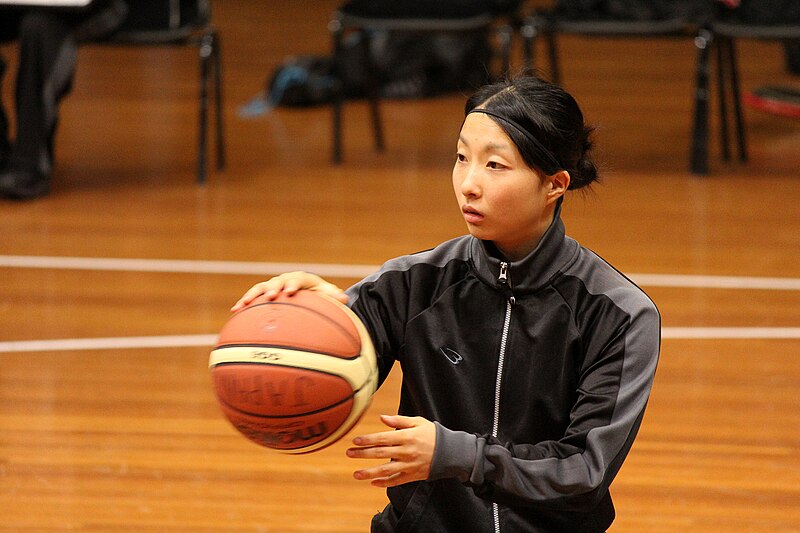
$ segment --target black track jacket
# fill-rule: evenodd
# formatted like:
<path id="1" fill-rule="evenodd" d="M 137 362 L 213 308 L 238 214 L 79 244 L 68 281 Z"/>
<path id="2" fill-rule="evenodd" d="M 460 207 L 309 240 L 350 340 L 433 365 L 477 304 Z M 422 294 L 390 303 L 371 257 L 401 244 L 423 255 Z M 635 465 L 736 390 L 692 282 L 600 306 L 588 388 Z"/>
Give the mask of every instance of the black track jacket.
<path id="1" fill-rule="evenodd" d="M 377 272 L 349 289 L 351 307 L 364 322 L 375 344 L 382 383 L 396 360 L 401 364 L 403 378 L 399 414 L 424 417 L 436 423 L 436 448 L 429 480 L 387 489 L 391 504 L 373 519 L 372 531 L 461 532 L 603 532 L 615 519 L 609 486 L 629 451 L 641 422 L 655 373 L 660 343 L 660 316 L 653 302 L 633 283 L 592 252 L 566 236 L 559 212 L 534 252 L 519 262 L 506 262 L 492 244 L 467 235 L 444 243 L 432 250 L 390 260 Z"/>

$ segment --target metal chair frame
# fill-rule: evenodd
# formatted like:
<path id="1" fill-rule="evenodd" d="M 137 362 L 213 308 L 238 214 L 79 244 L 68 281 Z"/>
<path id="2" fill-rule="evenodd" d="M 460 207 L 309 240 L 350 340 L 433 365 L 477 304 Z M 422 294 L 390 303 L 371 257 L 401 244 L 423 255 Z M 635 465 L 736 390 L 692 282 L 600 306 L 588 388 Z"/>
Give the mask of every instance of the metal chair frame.
<path id="1" fill-rule="evenodd" d="M 492 13 L 460 18 L 412 18 L 364 17 L 338 10 L 333 13 L 329 26 L 333 42 L 335 87 L 332 103 L 332 162 L 339 165 L 342 161 L 342 122 L 344 95 L 341 79 L 341 67 L 336 59 L 340 57 L 344 46 L 345 37 L 352 32 L 359 32 L 362 38 L 360 42 L 364 49 L 364 56 L 369 62 L 370 52 L 370 33 L 381 31 L 416 33 L 465 33 L 483 31 L 490 32 L 495 31 L 500 40 L 500 53 L 503 71 L 508 71 L 510 60 L 510 45 L 512 32 L 510 24 L 503 24 L 504 16 Z M 372 74 L 374 69 L 367 65 L 366 93 L 369 103 L 372 126 L 376 151 L 381 152 L 385 147 L 385 141 L 379 106 L 380 99 L 378 82 Z"/>
<path id="2" fill-rule="evenodd" d="M 748 158 L 746 131 L 741 102 L 740 79 L 736 47 L 736 39 L 743 39 L 782 41 L 800 41 L 800 25 L 759 25 L 736 22 L 713 21 L 700 30 L 695 40 L 697 51 L 697 65 L 693 135 L 691 155 L 691 172 L 698 174 L 708 174 L 708 144 L 711 55 L 712 48 L 716 49 L 718 103 L 719 107 L 722 157 L 726 161 L 731 160 L 729 121 L 732 113 L 735 127 L 738 160 L 745 163 Z"/>
<path id="3" fill-rule="evenodd" d="M 197 46 L 200 61 L 199 68 L 198 152 L 197 165 L 197 184 L 206 184 L 208 173 L 208 141 L 210 92 L 213 92 L 213 100 L 215 124 L 216 170 L 225 169 L 226 161 L 223 112 L 221 49 L 219 32 L 211 22 L 211 0 L 198 0 L 197 15 L 192 21 L 172 25 L 163 29 L 133 30 L 122 30 L 113 34 L 105 43 L 122 45 L 147 46 Z"/>
<path id="4" fill-rule="evenodd" d="M 601 19 L 573 20 L 560 18 L 552 13 L 538 13 L 527 18 L 521 29 L 523 40 L 523 55 L 526 68 L 533 70 L 535 56 L 534 43 L 537 37 L 542 36 L 548 44 L 548 57 L 551 80 L 556 83 L 562 83 L 562 79 L 557 48 L 557 34 L 569 34 L 592 38 L 673 38 L 696 39 L 699 23 L 679 18 L 649 21 L 607 20 Z M 694 161 L 698 135 L 707 136 L 707 131 L 700 132 L 696 122 L 692 137 L 692 152 L 690 165 L 693 172 L 697 170 Z"/>

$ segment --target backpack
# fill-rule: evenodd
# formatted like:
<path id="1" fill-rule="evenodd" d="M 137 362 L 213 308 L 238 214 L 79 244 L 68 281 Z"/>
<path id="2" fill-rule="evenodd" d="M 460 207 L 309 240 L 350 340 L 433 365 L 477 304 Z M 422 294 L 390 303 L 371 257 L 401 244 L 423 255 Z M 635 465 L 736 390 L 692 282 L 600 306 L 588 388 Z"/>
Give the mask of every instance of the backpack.
<path id="1" fill-rule="evenodd" d="M 722 18 L 728 20 L 732 20 L 745 23 L 769 25 L 790 24 L 796 24 L 800 23 L 800 1 L 796 0 L 741 0 L 740 4 L 734 8 L 723 8 Z"/>
<path id="2" fill-rule="evenodd" d="M 705 21 L 712 11 L 711 1 L 695 0 L 558 0 L 556 4 L 556 13 L 565 17 L 583 20 L 587 19 L 637 21 L 656 21 L 677 18 L 693 21 Z"/>
<path id="3" fill-rule="evenodd" d="M 387 98 L 417 98 L 433 96 L 451 91 L 472 89 L 486 82 L 489 76 L 484 66 L 490 57 L 490 49 L 484 35 L 456 35 L 438 34 L 422 36 L 402 33 L 385 33 L 371 36 L 370 62 L 374 69 L 381 96 Z M 295 107 L 320 105 L 331 102 L 338 82 L 333 75 L 333 57 L 318 55 L 298 55 L 289 57 L 276 67 L 268 79 L 265 92 L 268 107 L 285 106 Z M 364 48 L 354 40 L 346 43 L 340 58 L 342 91 L 345 98 L 359 98 L 365 96 L 367 73 L 364 69 Z"/>

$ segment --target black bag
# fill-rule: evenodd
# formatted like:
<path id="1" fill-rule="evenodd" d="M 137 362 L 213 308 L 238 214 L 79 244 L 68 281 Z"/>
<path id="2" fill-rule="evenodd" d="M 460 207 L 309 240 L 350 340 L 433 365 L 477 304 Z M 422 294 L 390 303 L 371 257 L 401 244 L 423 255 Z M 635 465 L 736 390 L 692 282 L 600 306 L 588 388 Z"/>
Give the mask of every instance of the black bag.
<path id="1" fill-rule="evenodd" d="M 489 80 L 488 64 L 491 56 L 491 49 L 486 36 L 483 32 L 467 33 L 442 33 L 421 35 L 398 32 L 385 34 L 381 39 L 372 37 L 371 63 L 377 70 L 376 74 L 383 96 L 389 98 L 414 98 L 429 97 L 456 91 L 472 91 Z"/>
<path id="2" fill-rule="evenodd" d="M 739 7 L 723 9 L 723 18 L 751 24 L 764 25 L 796 24 L 800 23 L 800 1 L 796 0 L 741 0 Z"/>
<path id="3" fill-rule="evenodd" d="M 425 18 L 458 18 L 478 16 L 488 12 L 499 14 L 505 13 L 510 14 L 519 8 L 523 0 L 449 0 L 445 1 L 437 0 L 349 0 L 339 8 L 345 12 L 364 17 L 408 18 L 416 17 Z"/>
<path id="4" fill-rule="evenodd" d="M 358 33 L 352 34 L 345 43 L 337 59 L 341 79 L 337 81 L 332 75 L 332 57 L 307 55 L 290 57 L 275 69 L 267 84 L 266 97 L 269 106 L 304 106 L 328 103 L 334 96 L 335 83 L 341 82 L 344 98 L 357 98 L 365 95 L 368 77 L 365 68 L 368 64 L 375 70 L 369 74 L 378 82 L 380 94 L 388 98 L 414 98 L 432 96 L 452 91 L 470 91 L 489 80 L 488 64 L 491 56 L 491 49 L 486 33 L 420 34 L 384 31 L 370 34 L 369 62 L 364 56 L 366 52 Z M 415 16 L 446 17 L 475 15 L 489 11 L 497 13 L 514 11 L 522 0 L 455 0 L 446 3 L 427 0 L 351 0 L 342 6 L 341 10 L 365 16 Z"/>
<path id="5" fill-rule="evenodd" d="M 433 96 L 447 92 L 472 90 L 486 82 L 489 77 L 487 66 L 491 53 L 485 34 L 437 34 L 420 36 L 402 33 L 383 32 L 372 36 L 369 63 L 375 70 L 372 74 L 377 82 L 381 96 L 388 98 L 417 98 Z M 334 95 L 336 80 L 333 76 L 333 58 L 329 56 L 302 55 L 289 57 L 274 70 L 267 83 L 266 93 L 269 106 L 308 106 L 329 103 Z M 367 77 L 364 47 L 354 39 L 346 43 L 339 59 L 342 89 L 345 98 L 358 98 L 365 96 Z"/>
<path id="6" fill-rule="evenodd" d="M 678 18 L 685 20 L 701 22 L 707 19 L 712 10 L 711 0 L 558 0 L 556 6 L 556 13 L 567 18 L 585 20 L 657 21 Z"/>
<path id="7" fill-rule="evenodd" d="M 129 0 L 128 4 L 129 10 L 127 17 L 120 28 L 121 32 L 135 32 L 177 29 L 187 24 L 193 23 L 203 16 L 202 9 L 206 9 L 204 3 L 197 0 Z"/>

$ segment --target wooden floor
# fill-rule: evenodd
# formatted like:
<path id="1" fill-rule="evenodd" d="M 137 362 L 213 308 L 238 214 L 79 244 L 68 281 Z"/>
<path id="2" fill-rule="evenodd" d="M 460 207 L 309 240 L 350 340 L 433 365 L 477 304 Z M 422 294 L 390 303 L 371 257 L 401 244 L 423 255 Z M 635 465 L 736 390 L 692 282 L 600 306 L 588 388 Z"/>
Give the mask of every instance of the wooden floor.
<path id="1" fill-rule="evenodd" d="M 228 308 L 250 284 L 283 269 L 310 263 L 344 286 L 387 258 L 428 247 L 465 231 L 450 189 L 450 170 L 463 104 L 459 95 L 420 101 L 391 101 L 383 106 L 388 147 L 383 155 L 372 152 L 365 106 L 358 101 L 346 106 L 345 164 L 330 166 L 330 117 L 328 109 L 280 109 L 258 118 L 242 119 L 236 111 L 261 90 L 275 65 L 288 54 L 328 52 L 326 20 L 336 2 L 229 0 L 215 3 L 215 17 L 223 38 L 229 166 L 202 187 L 194 183 L 197 66 L 193 51 L 185 49 L 82 48 L 73 94 L 63 104 L 52 195 L 32 203 L 0 203 L 0 532 L 366 532 L 369 518 L 386 503 L 383 492 L 351 479 L 357 463 L 344 457 L 344 442 L 308 456 L 282 456 L 248 442 L 223 419 L 212 394 L 206 364 L 211 342 L 228 316 Z M 745 110 L 752 157 L 747 164 L 723 163 L 712 145 L 711 175 L 701 179 L 687 173 L 694 55 L 691 41 L 592 41 L 574 38 L 562 42 L 564 80 L 597 128 L 596 140 L 606 179 L 590 193 L 569 196 L 564 215 L 569 233 L 641 283 L 663 312 L 663 349 L 652 397 L 638 440 L 612 487 L 618 513 L 612 532 L 800 532 L 800 122 Z M 741 43 L 744 90 L 770 83 L 800 83 L 784 72 L 781 48 L 771 43 Z M 398 377 L 395 373 L 375 397 L 369 412 L 354 433 L 378 429 L 377 413 L 396 412 Z M 2 89 L 7 107 L 13 93 L 9 75 Z M 14 66 L 13 47 L 2 50 Z"/>

